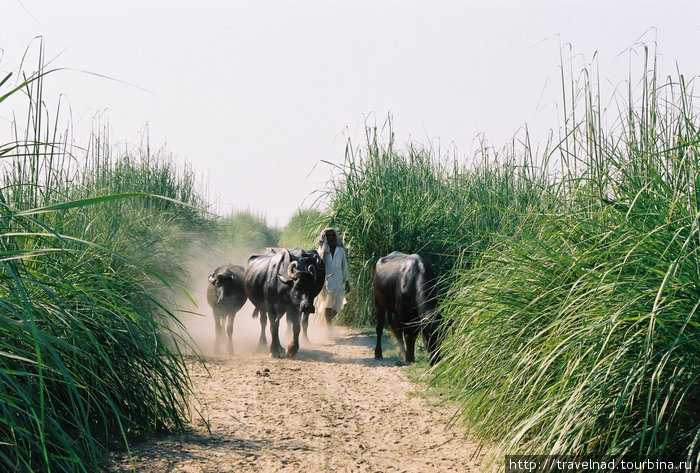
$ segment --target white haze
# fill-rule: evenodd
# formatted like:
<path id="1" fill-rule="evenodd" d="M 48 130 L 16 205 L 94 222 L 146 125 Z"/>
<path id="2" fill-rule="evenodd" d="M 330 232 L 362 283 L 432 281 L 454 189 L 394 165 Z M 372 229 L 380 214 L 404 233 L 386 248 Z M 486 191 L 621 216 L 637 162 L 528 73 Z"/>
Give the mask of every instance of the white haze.
<path id="1" fill-rule="evenodd" d="M 64 111 L 69 105 L 76 140 L 83 143 L 93 126 L 108 123 L 112 142 L 140 143 L 147 123 L 151 147 L 165 146 L 182 160 L 191 163 L 208 180 L 210 193 L 223 213 L 246 207 L 264 213 L 271 225 L 283 225 L 298 207 L 312 204 L 326 183 L 332 167 L 321 162 L 342 163 L 347 136 L 361 142 L 365 121 L 381 125 L 391 113 L 399 145 L 410 139 L 440 147 L 462 159 L 471 158 L 483 132 L 494 146 L 501 147 L 527 122 L 533 139 L 541 142 L 550 128 L 558 128 L 561 115 L 560 51 L 565 69 L 577 72 L 591 62 L 599 66 L 605 101 L 614 87 L 624 87 L 630 62 L 638 72 L 642 41 L 660 53 L 659 77 L 676 74 L 676 65 L 689 78 L 700 73 L 700 6 L 696 0 L 472 1 L 357 0 L 352 2 L 310 1 L 164 1 L 6 0 L 0 10 L 0 71 L 16 71 L 28 46 L 27 68 L 36 65 L 37 35 L 43 35 L 50 67 L 73 69 L 51 74 L 44 85 L 48 110 L 54 110 L 61 92 Z M 0 104 L 0 141 L 8 142 L 13 101 Z M 108 80 L 78 70 L 104 75 Z"/>
<path id="2" fill-rule="evenodd" d="M 215 247 L 207 246 L 211 243 L 192 240 L 183 251 L 182 259 L 178 262 L 184 270 L 187 279 L 184 285 L 188 294 L 176 287 L 174 304 L 177 308 L 178 318 L 186 330 L 185 339 L 191 338 L 195 345 L 191 351 L 187 346 L 186 352 L 193 351 L 206 356 L 213 356 L 215 339 L 214 318 L 205 296 L 208 284 L 208 276 L 219 266 L 230 263 L 246 267 L 248 257 L 253 254 L 260 254 L 265 250 L 260 242 L 251 241 L 244 245 L 228 245 L 221 243 Z M 235 353 L 249 353 L 257 350 L 260 333 L 260 323 L 259 318 L 252 319 L 253 306 L 248 300 L 234 319 L 233 340 Z M 327 330 L 325 322 L 320 315 L 311 314 L 308 331 L 310 344 L 300 337 L 300 350 L 312 350 L 314 345 L 327 342 L 334 332 Z M 291 341 L 292 335 L 287 326 L 286 318 L 283 318 L 279 332 L 282 345 L 286 349 L 287 344 Z M 264 352 L 268 353 L 270 338 L 269 322 L 265 331 L 268 345 Z M 228 356 L 225 343 L 222 343 L 219 356 Z"/>

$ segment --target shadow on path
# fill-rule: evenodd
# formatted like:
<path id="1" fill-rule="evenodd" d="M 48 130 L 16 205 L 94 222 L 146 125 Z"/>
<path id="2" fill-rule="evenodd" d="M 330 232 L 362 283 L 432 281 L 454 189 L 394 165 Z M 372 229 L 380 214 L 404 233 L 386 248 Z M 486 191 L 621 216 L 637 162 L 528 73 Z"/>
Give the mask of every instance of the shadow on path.
<path id="1" fill-rule="evenodd" d="M 211 461 L 216 452 L 224 449 L 228 451 L 235 451 L 237 457 L 246 458 L 253 462 L 263 450 L 280 452 L 293 451 L 309 451 L 313 450 L 307 445 L 292 439 L 277 441 L 246 438 L 238 438 L 222 433 L 204 433 L 190 432 L 188 433 L 167 436 L 160 439 L 156 442 L 150 441 L 145 442 L 132 448 L 133 463 L 138 467 L 140 457 L 145 456 L 150 461 L 155 461 L 162 467 L 164 472 L 172 471 L 186 463 L 200 463 L 205 464 Z M 131 471 L 131 463 L 128 459 L 120 465 L 113 465 L 113 472 Z"/>

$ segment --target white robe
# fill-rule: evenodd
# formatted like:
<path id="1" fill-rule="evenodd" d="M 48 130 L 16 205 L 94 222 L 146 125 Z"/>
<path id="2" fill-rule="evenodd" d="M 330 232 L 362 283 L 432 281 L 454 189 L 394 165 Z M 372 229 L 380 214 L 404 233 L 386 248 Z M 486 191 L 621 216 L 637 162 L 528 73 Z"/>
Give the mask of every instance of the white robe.
<path id="1" fill-rule="evenodd" d="M 344 283 L 349 280 L 349 274 L 346 255 L 344 248 L 340 247 L 336 247 L 335 254 L 331 254 L 330 248 L 326 244 L 324 248 L 319 248 L 319 253 L 323 255 L 326 274 L 326 281 L 319 297 L 321 309 L 321 314 L 327 308 L 332 308 L 339 312 L 344 304 Z"/>

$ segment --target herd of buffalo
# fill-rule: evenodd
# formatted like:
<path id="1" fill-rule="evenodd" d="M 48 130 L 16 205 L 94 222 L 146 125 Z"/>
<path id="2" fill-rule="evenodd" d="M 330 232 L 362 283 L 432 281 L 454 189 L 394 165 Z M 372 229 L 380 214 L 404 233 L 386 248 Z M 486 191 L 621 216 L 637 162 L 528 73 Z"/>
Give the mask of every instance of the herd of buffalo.
<path id="1" fill-rule="evenodd" d="M 254 306 L 253 317 L 259 317 L 261 326 L 259 348 L 267 347 L 266 328 L 269 320 L 271 340 L 269 349 L 272 357 L 279 358 L 286 354 L 279 340 L 279 326 L 281 318 L 286 314 L 288 323 L 292 329 L 293 337 L 286 350 L 287 357 L 293 357 L 299 349 L 299 335 L 302 329 L 306 341 L 309 314 L 315 312 L 314 301 L 323 288 L 326 277 L 325 264 L 316 250 L 290 249 L 270 249 L 264 254 L 250 256 L 246 267 L 230 264 L 217 267 L 208 278 L 207 300 L 212 309 L 215 321 L 215 353 L 219 351 L 226 334 L 228 352 L 233 354 L 233 326 L 235 315 L 249 299 Z M 396 251 L 377 260 L 373 286 L 377 340 L 375 350 L 375 358 L 382 359 L 381 340 L 385 319 L 392 334 L 397 342 L 400 356 L 407 362 L 414 362 L 415 339 L 420 331 L 431 362 L 436 361 L 439 318 L 435 311 L 435 276 L 429 263 L 418 254 L 409 255 Z"/>

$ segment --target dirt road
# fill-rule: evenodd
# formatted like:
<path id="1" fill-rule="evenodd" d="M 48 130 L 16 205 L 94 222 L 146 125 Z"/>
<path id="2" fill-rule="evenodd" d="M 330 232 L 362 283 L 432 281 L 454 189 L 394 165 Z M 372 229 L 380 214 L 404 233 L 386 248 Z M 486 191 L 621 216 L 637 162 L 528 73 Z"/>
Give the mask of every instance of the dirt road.
<path id="1" fill-rule="evenodd" d="M 190 432 L 147 442 L 133 447 L 133 462 L 124 456 L 115 456 L 111 472 L 131 471 L 160 473 L 173 472 L 203 473 L 244 472 L 480 472 L 479 461 L 471 458 L 476 446 L 465 440 L 462 429 L 446 427 L 449 411 L 416 394 L 423 388 L 408 380 L 405 369 L 397 365 L 397 357 L 373 360 L 374 336 L 337 328 L 331 338 L 313 338 L 324 327 L 310 327 L 311 344 L 303 344 L 295 359 L 271 359 L 267 354 L 244 350 L 231 357 L 207 357 L 208 372 L 199 364 L 192 364 L 191 371 L 201 410 L 210 423 L 210 434 L 202 421 L 195 418 Z"/>

